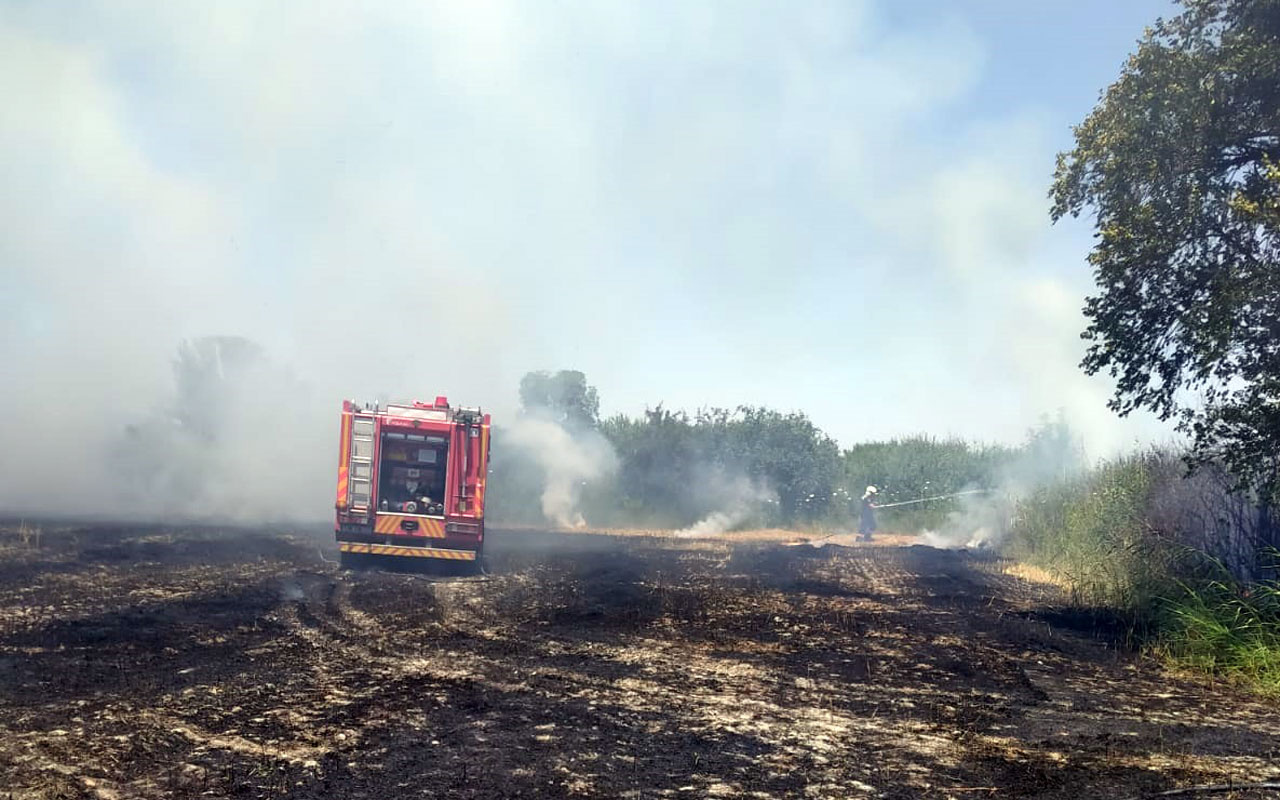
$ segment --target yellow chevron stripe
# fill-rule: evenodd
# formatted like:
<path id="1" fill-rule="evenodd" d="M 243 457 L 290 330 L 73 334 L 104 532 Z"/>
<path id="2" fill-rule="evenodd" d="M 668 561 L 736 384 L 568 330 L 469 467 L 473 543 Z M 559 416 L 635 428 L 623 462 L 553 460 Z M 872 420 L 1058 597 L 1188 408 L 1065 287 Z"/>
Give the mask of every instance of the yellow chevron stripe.
<path id="1" fill-rule="evenodd" d="M 376 517 L 374 529 L 375 533 L 394 535 L 412 535 L 433 538 L 445 538 L 445 530 L 443 521 L 439 519 L 404 515 L 378 513 Z M 400 525 L 402 519 L 410 519 L 418 523 L 418 529 L 412 532 L 402 531 Z"/>
<path id="2" fill-rule="evenodd" d="M 476 551 L 433 548 L 399 547 L 395 546 L 347 542 L 339 542 L 339 548 L 341 552 L 432 558 L 456 560 L 476 560 Z"/>

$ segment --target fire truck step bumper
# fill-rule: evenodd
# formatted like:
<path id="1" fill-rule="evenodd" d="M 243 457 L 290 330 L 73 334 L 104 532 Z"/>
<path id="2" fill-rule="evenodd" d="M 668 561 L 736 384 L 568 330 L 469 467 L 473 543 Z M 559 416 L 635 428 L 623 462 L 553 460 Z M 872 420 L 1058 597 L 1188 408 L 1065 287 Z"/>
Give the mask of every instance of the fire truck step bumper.
<path id="1" fill-rule="evenodd" d="M 439 548 L 413 547 L 407 547 L 350 542 L 339 542 L 339 548 L 341 552 L 379 555 L 402 556 L 459 560 L 476 560 L 476 551 Z"/>

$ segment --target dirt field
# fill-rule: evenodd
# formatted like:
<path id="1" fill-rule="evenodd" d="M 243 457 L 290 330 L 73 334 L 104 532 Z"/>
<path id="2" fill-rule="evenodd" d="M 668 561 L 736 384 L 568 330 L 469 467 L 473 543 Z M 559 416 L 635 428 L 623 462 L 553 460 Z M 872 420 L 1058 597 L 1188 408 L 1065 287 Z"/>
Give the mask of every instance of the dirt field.
<path id="1" fill-rule="evenodd" d="M 490 544 L 492 577 L 473 579 L 338 570 L 328 532 L 45 526 L 39 541 L 4 532 L 0 568 L 0 798 L 115 797 L 736 797 L 1125 798 L 1187 785 L 1280 779 L 1280 713 L 1232 691 L 1175 678 L 1115 646 L 1112 629 L 1061 607 L 1054 588 L 1015 577 L 994 557 L 913 547 L 784 547 L 770 535 L 717 541 L 494 531 Z M 1256 789 L 1213 797 L 1263 797 Z"/>

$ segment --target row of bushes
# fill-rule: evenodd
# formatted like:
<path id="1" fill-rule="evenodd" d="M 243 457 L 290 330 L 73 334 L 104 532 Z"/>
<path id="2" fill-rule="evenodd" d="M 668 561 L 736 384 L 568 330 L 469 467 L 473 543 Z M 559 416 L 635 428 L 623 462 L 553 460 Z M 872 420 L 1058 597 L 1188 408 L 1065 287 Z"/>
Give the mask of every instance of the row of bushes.
<path id="1" fill-rule="evenodd" d="M 967 490 L 990 490 L 1013 481 L 1039 482 L 1046 467 L 1052 474 L 1079 457 L 1065 423 L 1046 422 L 1020 447 L 975 444 L 961 440 L 921 436 L 857 444 L 844 451 L 803 413 L 744 406 L 734 410 L 709 409 L 690 414 L 657 406 L 637 416 L 618 415 L 600 422 L 563 415 L 554 417 L 580 445 L 603 439 L 616 457 L 604 470 L 582 470 L 584 459 L 572 454 L 546 454 L 508 445 L 522 438 L 507 429 L 495 430 L 490 515 L 502 522 L 538 523 L 540 519 L 539 491 L 564 468 L 581 471 L 573 476 L 579 509 L 591 525 L 681 528 L 716 512 L 730 512 L 737 526 L 845 527 L 854 524 L 859 500 L 868 484 L 877 486 L 882 504 L 950 495 Z M 882 527 L 897 530 L 921 530 L 940 526 L 958 507 L 956 500 L 937 500 L 889 510 L 882 513 Z"/>
<path id="2" fill-rule="evenodd" d="M 618 516 L 647 522 L 687 524 L 724 508 L 742 508 L 742 523 L 812 522 L 840 512 L 840 453 L 837 444 L 801 413 L 784 413 L 764 408 L 744 406 L 735 410 L 709 409 L 691 415 L 659 408 L 648 410 L 641 417 L 614 416 L 600 425 L 600 432 L 610 441 L 619 459 L 619 468 L 611 484 Z"/>

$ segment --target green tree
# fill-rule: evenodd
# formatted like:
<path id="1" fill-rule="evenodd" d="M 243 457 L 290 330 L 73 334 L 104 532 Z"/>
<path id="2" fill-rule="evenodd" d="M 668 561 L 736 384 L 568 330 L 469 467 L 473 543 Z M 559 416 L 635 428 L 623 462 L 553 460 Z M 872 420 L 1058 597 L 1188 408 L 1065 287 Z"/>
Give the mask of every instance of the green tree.
<path id="1" fill-rule="evenodd" d="M 555 372 L 540 371 L 527 373 L 520 382 L 519 394 L 522 408 L 526 413 L 533 412 L 549 413 L 553 419 L 562 424 L 596 427 L 599 422 L 599 400 L 596 388 L 588 384 L 584 373 L 574 370 L 563 370 Z"/>
<path id="2" fill-rule="evenodd" d="M 628 523 L 643 522 L 647 524 L 679 526 L 689 524 L 711 510 L 702 492 L 696 491 L 702 478 L 703 448 L 699 431 L 686 414 L 665 409 L 660 403 L 656 408 L 646 410 L 642 417 L 614 416 L 603 423 L 601 430 L 614 447 L 620 462 L 616 485 L 618 511 L 621 520 Z"/>
<path id="3" fill-rule="evenodd" d="M 1275 497 L 1280 454 L 1280 55 L 1280 0 L 1183 0 L 1183 14 L 1155 22 L 1088 118 L 1075 129 L 1075 149 L 1060 155 L 1051 194 L 1053 220 L 1091 210 L 1096 216 L 1097 241 L 1090 257 L 1099 291 L 1086 301 L 1088 351 L 1082 365 L 1089 374 L 1106 372 L 1118 380 L 1111 406 L 1123 415 L 1141 407 L 1176 420 L 1193 438 L 1193 463 L 1220 459 L 1241 481 Z"/>
<path id="4" fill-rule="evenodd" d="M 1066 421 L 1064 412 L 1060 410 L 1056 417 L 1042 416 L 1038 425 L 1029 430 L 1024 445 L 1003 466 L 1003 479 L 1028 488 L 1066 481 L 1083 472 L 1087 465 L 1082 442 Z"/>
<path id="5" fill-rule="evenodd" d="M 840 455 L 837 445 L 802 413 L 783 413 L 759 407 L 742 406 L 735 410 L 707 408 L 692 416 L 657 406 L 636 419 L 620 415 L 605 421 L 601 430 L 614 446 L 621 463 L 618 479 L 619 503 L 624 512 L 662 524 L 688 524 L 720 508 L 732 491 L 723 484 L 741 479 L 776 494 L 778 518 L 785 522 L 820 519 L 829 513 L 833 496 L 840 483 Z"/>
<path id="6" fill-rule="evenodd" d="M 698 415 L 697 424 L 706 430 L 709 451 L 721 466 L 743 469 L 750 476 L 764 480 L 776 491 L 781 518 L 786 521 L 817 520 L 827 515 L 840 480 L 841 464 L 838 445 L 801 412 L 784 413 L 763 407 L 741 406 L 733 412 L 716 409 Z"/>
<path id="7" fill-rule="evenodd" d="M 217 440 L 225 423 L 229 406 L 237 395 L 243 396 L 247 386 L 256 377 L 254 372 L 265 367 L 266 353 L 258 344 L 246 338 L 234 336 L 208 336 L 182 342 L 173 361 L 176 394 L 172 407 L 173 418 L 184 431 L 206 442 Z"/>

